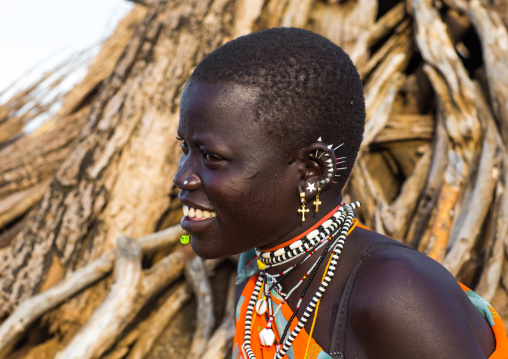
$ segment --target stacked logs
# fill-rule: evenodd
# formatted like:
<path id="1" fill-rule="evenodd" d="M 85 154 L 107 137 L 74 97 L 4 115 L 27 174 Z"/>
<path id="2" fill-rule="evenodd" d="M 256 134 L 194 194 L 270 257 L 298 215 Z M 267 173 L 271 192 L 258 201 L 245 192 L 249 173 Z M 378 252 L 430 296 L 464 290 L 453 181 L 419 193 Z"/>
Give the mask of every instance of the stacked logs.
<path id="1" fill-rule="evenodd" d="M 34 133 L 23 135 L 22 128 L 32 118 L 50 109 L 36 102 L 55 86 L 40 87 L 47 77 L 13 97 L 0 107 L 0 358 L 157 358 L 161 357 L 216 358 L 228 356 L 233 330 L 234 258 L 205 262 L 177 244 L 181 210 L 172 181 L 180 151 L 175 138 L 180 93 L 193 68 L 205 55 L 228 40 L 253 31 L 276 26 L 303 27 L 322 34 L 344 48 L 352 56 L 364 82 L 367 110 L 366 132 L 357 164 L 345 191 L 346 201 L 362 200 L 360 220 L 377 231 L 407 243 L 443 263 L 460 280 L 508 312 L 508 186 L 508 66 L 508 1 L 427 0 L 387 1 L 361 0 L 203 0 L 179 1 L 145 0 L 138 3 L 106 43 L 83 81 L 63 97 L 55 95 L 55 101 L 64 101 L 60 111 Z"/>

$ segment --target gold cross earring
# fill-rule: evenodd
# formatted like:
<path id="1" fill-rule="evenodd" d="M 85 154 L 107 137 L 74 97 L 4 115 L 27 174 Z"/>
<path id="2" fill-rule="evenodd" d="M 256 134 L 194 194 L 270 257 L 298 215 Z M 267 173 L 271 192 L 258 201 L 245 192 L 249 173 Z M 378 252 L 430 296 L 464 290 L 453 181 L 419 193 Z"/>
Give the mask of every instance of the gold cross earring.
<path id="1" fill-rule="evenodd" d="M 319 182 L 318 185 L 318 189 L 317 187 L 318 192 L 317 192 L 315 201 L 312 203 L 316 206 L 315 211 L 315 212 L 319 212 L 319 205 L 323 204 L 322 203 L 319 199 L 319 196 L 321 189 L 319 185 Z"/>
<path id="2" fill-rule="evenodd" d="M 302 214 L 302 222 L 305 221 L 305 213 L 310 211 L 310 210 L 305 208 L 306 200 L 305 196 L 305 192 L 300 192 L 300 201 L 302 205 L 302 208 L 297 210 Z"/>

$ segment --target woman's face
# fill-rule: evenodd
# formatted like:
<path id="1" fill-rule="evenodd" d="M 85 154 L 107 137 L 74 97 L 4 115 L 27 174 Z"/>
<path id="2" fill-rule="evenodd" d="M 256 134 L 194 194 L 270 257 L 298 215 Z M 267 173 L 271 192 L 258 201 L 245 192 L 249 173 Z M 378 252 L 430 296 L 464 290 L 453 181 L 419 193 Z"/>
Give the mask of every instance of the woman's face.
<path id="1" fill-rule="evenodd" d="M 179 196 L 185 211 L 181 223 L 182 227 L 191 233 L 192 248 L 200 257 L 215 258 L 240 253 L 255 247 L 263 247 L 275 245 L 289 239 L 300 231 L 298 185 L 303 169 L 299 162 L 283 157 L 276 143 L 268 137 L 262 127 L 254 121 L 254 110 L 258 93 L 256 88 L 230 84 L 212 84 L 200 82 L 189 82 L 182 93 L 178 134 L 182 141 L 182 153 L 174 180 L 181 189 Z"/>

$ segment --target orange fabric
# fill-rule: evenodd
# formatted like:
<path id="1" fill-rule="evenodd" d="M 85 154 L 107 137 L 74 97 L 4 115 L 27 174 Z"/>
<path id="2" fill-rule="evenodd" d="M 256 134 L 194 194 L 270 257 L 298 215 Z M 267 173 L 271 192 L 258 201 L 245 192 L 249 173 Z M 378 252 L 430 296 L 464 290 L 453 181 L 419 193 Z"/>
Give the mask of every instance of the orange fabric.
<path id="1" fill-rule="evenodd" d="M 331 211 L 318 222 L 313 226 L 306 231 L 296 237 L 289 240 L 281 244 L 269 249 L 263 250 L 263 252 L 272 251 L 282 248 L 302 238 L 318 227 L 332 216 L 341 206 L 342 205 L 339 205 Z"/>
<path id="2" fill-rule="evenodd" d="M 492 315 L 495 324 L 491 327 L 494 333 L 495 338 L 496 342 L 496 347 L 494 353 L 488 359 L 508 359 L 508 336 L 505 329 L 504 324 L 496 310 L 492 306 L 488 305 L 488 307 Z M 464 292 L 472 290 L 466 286 L 459 282 L 459 284 L 464 291 Z"/>
<path id="3" fill-rule="evenodd" d="M 363 229 L 365 229 L 371 231 L 373 230 L 369 228 L 359 223 L 358 222 L 357 226 Z"/>

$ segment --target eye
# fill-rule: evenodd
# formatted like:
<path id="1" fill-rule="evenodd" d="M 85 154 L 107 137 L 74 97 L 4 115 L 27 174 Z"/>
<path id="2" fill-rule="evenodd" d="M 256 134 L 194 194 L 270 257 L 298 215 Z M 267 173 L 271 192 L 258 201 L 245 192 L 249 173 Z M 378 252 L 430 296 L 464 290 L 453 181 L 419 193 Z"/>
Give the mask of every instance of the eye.
<path id="1" fill-rule="evenodd" d="M 204 159 L 208 162 L 215 163 L 225 161 L 223 160 L 225 159 L 220 156 L 207 152 L 204 151 L 203 154 Z"/>
<path id="2" fill-rule="evenodd" d="M 177 141 L 181 141 L 182 142 L 181 144 L 181 148 L 183 153 L 188 154 L 188 148 L 187 144 L 183 138 L 179 136 L 177 136 L 176 139 Z"/>

